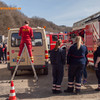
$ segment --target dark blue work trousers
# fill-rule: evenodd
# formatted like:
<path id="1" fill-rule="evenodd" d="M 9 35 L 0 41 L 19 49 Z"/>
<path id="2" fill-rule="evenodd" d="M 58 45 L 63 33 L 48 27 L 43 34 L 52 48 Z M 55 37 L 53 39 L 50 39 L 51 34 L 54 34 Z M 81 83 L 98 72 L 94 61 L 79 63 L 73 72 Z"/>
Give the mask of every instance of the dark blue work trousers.
<path id="1" fill-rule="evenodd" d="M 100 84 L 100 69 L 99 69 L 97 70 L 96 71 L 96 76 L 98 80 L 98 84 Z"/>
<path id="2" fill-rule="evenodd" d="M 61 85 L 63 79 L 64 71 L 64 65 L 60 64 L 61 65 L 52 65 L 52 72 L 53 80 L 53 84 L 60 85 Z"/>
<path id="3" fill-rule="evenodd" d="M 85 64 L 83 71 L 83 75 L 86 80 L 87 78 L 87 72 L 86 68 L 87 66 Z"/>
<path id="4" fill-rule="evenodd" d="M 85 65 L 83 64 L 76 64 L 74 65 L 70 65 L 68 71 L 68 82 L 74 82 L 75 79 L 75 83 L 81 83 L 81 79 L 83 71 Z"/>

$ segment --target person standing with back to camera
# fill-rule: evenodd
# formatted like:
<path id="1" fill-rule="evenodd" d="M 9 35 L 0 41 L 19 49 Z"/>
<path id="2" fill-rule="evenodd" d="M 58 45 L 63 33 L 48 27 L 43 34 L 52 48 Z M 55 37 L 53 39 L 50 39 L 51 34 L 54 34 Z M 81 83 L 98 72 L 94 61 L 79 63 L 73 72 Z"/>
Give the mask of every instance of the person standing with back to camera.
<path id="1" fill-rule="evenodd" d="M 3 50 L 3 45 L 1 43 L 0 45 L 0 63 L 2 63 L 3 52 L 2 48 Z"/>
<path id="2" fill-rule="evenodd" d="M 25 21 L 25 25 L 20 28 L 19 32 L 19 36 L 21 36 L 21 40 L 20 47 L 19 46 L 20 50 L 19 53 L 17 57 L 17 63 L 19 61 L 22 51 L 24 47 L 24 42 L 26 44 L 29 54 L 30 58 L 33 64 L 34 60 L 34 59 L 32 55 L 32 47 L 31 38 L 33 38 L 33 31 L 31 27 L 29 27 L 29 21 Z"/>
<path id="3" fill-rule="evenodd" d="M 61 84 L 63 79 L 64 71 L 65 58 L 66 54 L 66 50 L 61 48 L 60 49 L 61 44 L 61 40 L 59 39 L 56 43 L 56 45 L 54 49 L 50 51 L 50 59 L 52 67 L 52 71 L 53 81 L 52 92 L 57 94 L 62 93 L 61 88 Z"/>
<path id="4" fill-rule="evenodd" d="M 86 62 L 86 56 L 88 53 L 86 46 L 82 45 L 82 41 L 80 36 L 76 36 L 76 43 L 71 46 L 68 52 L 67 58 L 68 70 L 68 87 L 65 91 L 64 89 L 64 92 L 69 93 L 73 93 L 74 91 L 74 80 L 75 82 L 75 94 L 79 94 L 80 93 L 81 85 L 81 81 L 83 70 L 85 66 Z"/>
<path id="5" fill-rule="evenodd" d="M 5 64 L 7 64 L 7 44 L 5 44 L 4 47 L 4 54 L 5 60 Z"/>
<path id="6" fill-rule="evenodd" d="M 3 44 L 1 44 L 0 47 L 0 63 L 2 63 L 2 60 L 4 64 L 4 51 Z"/>
<path id="7" fill-rule="evenodd" d="M 100 91 L 100 39 L 97 40 L 97 45 L 98 45 L 97 49 L 94 53 L 94 64 L 96 72 L 96 76 L 98 80 L 98 88 L 94 90 L 96 91 Z"/>

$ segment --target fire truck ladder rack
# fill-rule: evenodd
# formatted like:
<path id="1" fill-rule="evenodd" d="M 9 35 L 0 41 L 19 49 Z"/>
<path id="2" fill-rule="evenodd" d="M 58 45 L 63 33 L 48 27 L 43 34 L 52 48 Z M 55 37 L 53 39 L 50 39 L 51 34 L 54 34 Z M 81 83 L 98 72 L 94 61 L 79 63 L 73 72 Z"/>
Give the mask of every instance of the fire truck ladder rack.
<path id="1" fill-rule="evenodd" d="M 98 20 L 96 19 L 100 20 L 100 12 L 97 13 L 92 15 L 86 18 L 75 23 L 74 23 L 73 27 L 76 27 L 84 25 L 84 24 L 89 22 L 93 20 Z"/>
<path id="2" fill-rule="evenodd" d="M 11 82 L 14 78 L 15 77 L 15 73 L 16 73 L 21 59 L 24 51 L 26 47 L 26 49 L 28 54 L 29 59 L 30 58 L 29 54 L 26 44 L 24 42 L 24 47 L 21 54 L 20 58 L 16 65 L 14 72 L 11 78 Z M 31 60 L 31 58 L 30 61 L 32 68 L 34 74 L 35 82 L 39 80 L 38 79 L 34 66 L 34 65 Z"/>

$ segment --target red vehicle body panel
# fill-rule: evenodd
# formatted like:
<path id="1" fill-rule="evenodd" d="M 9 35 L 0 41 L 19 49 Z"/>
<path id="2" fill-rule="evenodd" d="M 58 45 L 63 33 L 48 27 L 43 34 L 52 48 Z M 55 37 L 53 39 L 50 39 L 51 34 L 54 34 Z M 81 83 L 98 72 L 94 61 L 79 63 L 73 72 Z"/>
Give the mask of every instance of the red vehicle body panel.
<path id="1" fill-rule="evenodd" d="M 47 41 L 49 50 L 55 49 L 54 48 L 56 44 L 56 41 L 59 39 L 63 40 L 62 41 L 62 46 L 65 46 L 65 44 L 67 40 L 67 34 L 63 33 L 51 33 L 46 35 L 47 37 Z"/>
<path id="2" fill-rule="evenodd" d="M 97 47 L 97 44 L 96 43 L 98 38 L 99 40 L 100 36 L 100 22 L 96 21 L 97 22 L 92 23 L 94 22 L 88 24 L 84 27 L 80 29 L 76 30 L 72 30 L 74 31 L 68 33 L 68 41 L 66 43 L 68 48 L 70 48 L 70 46 L 76 41 L 74 39 L 76 38 L 72 38 L 73 33 L 74 35 L 75 36 L 81 36 L 84 44 L 87 46 L 88 51 L 88 55 L 87 55 L 89 62 L 93 65 L 94 65 L 93 56 L 93 54 Z"/>

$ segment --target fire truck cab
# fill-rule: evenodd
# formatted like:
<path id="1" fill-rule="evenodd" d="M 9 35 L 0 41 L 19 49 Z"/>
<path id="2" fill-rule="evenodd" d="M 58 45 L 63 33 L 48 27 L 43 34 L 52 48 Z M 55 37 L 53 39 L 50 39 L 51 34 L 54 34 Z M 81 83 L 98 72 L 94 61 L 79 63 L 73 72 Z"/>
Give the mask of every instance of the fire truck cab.
<path id="1" fill-rule="evenodd" d="M 50 33 L 46 35 L 47 39 L 48 49 L 51 50 L 55 47 L 56 43 L 57 40 L 60 39 L 62 40 L 62 46 L 67 46 L 65 45 L 67 38 L 67 34 L 61 32 L 59 33 Z"/>

